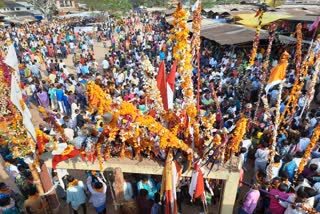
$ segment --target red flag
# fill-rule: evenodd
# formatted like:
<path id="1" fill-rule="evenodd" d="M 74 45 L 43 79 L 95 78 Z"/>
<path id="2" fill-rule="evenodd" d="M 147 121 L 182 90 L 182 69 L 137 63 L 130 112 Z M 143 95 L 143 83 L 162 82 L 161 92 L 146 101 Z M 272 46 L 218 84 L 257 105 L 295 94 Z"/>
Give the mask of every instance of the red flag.
<path id="1" fill-rule="evenodd" d="M 313 30 L 317 29 L 320 21 L 320 17 L 317 17 L 315 21 L 313 23 L 309 28 L 309 31 L 313 31 Z"/>
<path id="2" fill-rule="evenodd" d="M 159 70 L 157 78 L 157 86 L 160 91 L 161 96 L 163 104 L 165 110 L 168 110 L 168 106 L 167 89 L 166 74 L 165 69 L 165 65 L 163 61 L 160 64 Z"/>
<path id="3" fill-rule="evenodd" d="M 194 169 L 194 171 L 191 178 L 191 182 L 189 186 L 189 195 L 191 196 L 192 200 L 194 200 L 199 197 L 200 197 L 203 202 L 205 199 L 205 194 L 204 185 L 203 174 L 200 168 L 200 166 L 199 164 L 195 164 Z"/>
<path id="4" fill-rule="evenodd" d="M 259 15 L 263 12 L 262 11 L 260 8 L 255 15 L 255 17 L 261 16 Z"/>
<path id="5" fill-rule="evenodd" d="M 196 188 L 194 194 L 194 199 L 198 198 L 199 196 L 203 202 L 205 198 L 204 197 L 204 184 L 203 175 L 201 170 L 199 170 L 198 173 Z"/>
<path id="6" fill-rule="evenodd" d="M 56 169 L 58 163 L 59 163 L 66 160 L 70 159 L 79 155 L 80 154 L 80 150 L 76 149 L 74 149 L 67 154 L 63 155 L 64 154 L 58 155 L 54 155 L 54 157 L 52 159 L 52 168 L 55 169 Z"/>
<path id="7" fill-rule="evenodd" d="M 167 78 L 167 93 L 168 105 L 168 109 L 173 109 L 174 90 L 175 83 L 175 79 L 177 67 L 177 63 L 175 60 L 174 63 L 170 72 Z"/>

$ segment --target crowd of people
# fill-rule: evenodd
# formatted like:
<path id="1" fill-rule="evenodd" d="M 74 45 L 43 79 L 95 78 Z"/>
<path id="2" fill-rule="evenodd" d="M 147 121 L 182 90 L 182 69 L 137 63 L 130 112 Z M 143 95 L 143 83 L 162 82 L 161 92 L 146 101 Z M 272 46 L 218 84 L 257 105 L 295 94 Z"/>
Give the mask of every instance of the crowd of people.
<path id="1" fill-rule="evenodd" d="M 63 128 L 67 136 L 77 149 L 83 149 L 82 157 L 83 161 L 95 162 L 97 157 L 93 144 L 97 142 L 97 137 L 103 130 L 103 120 L 97 112 L 88 113 L 88 99 L 86 93 L 86 83 L 94 79 L 114 100 L 124 100 L 132 103 L 144 114 L 148 114 L 152 109 L 152 100 L 146 100 L 143 71 L 141 61 L 146 55 L 157 70 L 161 61 L 164 61 L 169 72 L 174 61 L 172 54 L 173 44 L 169 39 L 170 27 L 165 21 L 164 17 L 145 14 L 136 14 L 120 21 L 110 18 L 96 25 L 93 31 L 74 31 L 71 24 L 82 21 L 76 18 L 4 28 L 0 30 L 0 36 L 4 42 L 2 46 L 3 51 L 7 50 L 9 45 L 13 43 L 20 62 L 19 70 L 24 100 L 28 107 L 41 106 L 53 115 L 55 122 Z M 315 128 L 319 124 L 320 114 L 317 107 L 313 107 L 301 114 L 314 68 L 310 67 L 291 125 L 278 135 L 276 152 L 270 150 L 270 140 L 272 136 L 272 119 L 274 115 L 270 118 L 262 108 L 255 112 L 255 107 L 262 84 L 262 65 L 265 55 L 265 50 L 260 48 L 254 65 L 247 69 L 249 50 L 244 49 L 215 47 L 210 41 L 203 40 L 200 60 L 200 81 L 197 78 L 198 69 L 193 70 L 194 87 L 200 82 L 200 107 L 203 115 L 216 112 L 218 100 L 219 108 L 214 129 L 218 130 L 224 128 L 230 133 L 234 130 L 236 122 L 242 113 L 252 122 L 255 115 L 257 120 L 250 125 L 239 153 L 243 164 L 241 175 L 245 172 L 254 172 L 253 179 L 246 184 L 240 183 L 239 192 L 248 184 L 251 188 L 244 197 L 239 197 L 239 213 L 276 213 L 280 214 L 307 213 L 306 208 L 320 211 L 320 205 L 318 201 L 320 194 L 320 149 L 318 145 L 314 148 L 309 162 L 301 174 L 296 173 L 298 167 Z M 131 183 L 117 168 L 113 185 L 116 204 L 125 213 L 161 213 L 160 186 L 161 178 L 152 179 L 147 177 L 137 178 Z M 7 171 L 19 186 L 23 197 L 17 198 L 17 194 L 12 192 L 4 184 L 0 183 L 0 209 L 5 213 L 18 213 L 22 203 L 28 213 L 42 213 L 47 206 L 37 192 L 31 173 L 22 159 L 14 159 L 8 150 L 2 147 L 1 151 L 7 163 Z M 107 185 L 99 173 L 89 173 L 86 184 L 70 175 L 64 177 L 62 196 L 71 207 L 76 214 L 81 207 L 86 214 L 87 192 L 91 194 L 90 201 L 98 213 L 106 213 L 106 199 Z M 294 82 L 297 77 L 292 63 L 286 74 L 286 82 L 282 95 L 281 111 L 282 113 Z M 190 200 L 187 192 L 189 181 L 184 177 L 177 188 L 179 211 L 183 213 L 180 202 Z M 181 78 L 176 74 L 175 105 L 179 107 L 182 103 Z M 207 189 L 214 202 L 220 193 L 220 183 L 211 181 Z M 54 138 L 55 131 L 51 124 L 43 122 L 38 127 L 48 138 Z M 268 94 L 270 109 L 275 108 L 279 91 L 279 87 L 273 87 Z M 277 65 L 282 50 L 278 49 L 271 53 L 271 66 Z M 95 51 L 97 44 L 101 44 L 105 51 L 102 61 Z M 269 165 L 271 152 L 275 152 L 274 160 Z M 67 57 L 72 58 L 72 65 L 67 63 Z M 89 123 L 95 130 L 87 131 Z M 216 91 L 217 99 L 214 97 L 212 89 Z M 317 86 L 316 96 L 319 90 Z"/>

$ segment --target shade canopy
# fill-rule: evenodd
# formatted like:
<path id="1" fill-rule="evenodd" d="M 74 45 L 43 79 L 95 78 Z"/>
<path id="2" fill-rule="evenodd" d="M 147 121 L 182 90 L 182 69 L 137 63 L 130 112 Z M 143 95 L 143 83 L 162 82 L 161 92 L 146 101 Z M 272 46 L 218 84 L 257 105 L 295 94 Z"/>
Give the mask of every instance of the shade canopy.
<path id="1" fill-rule="evenodd" d="M 258 17 L 254 17 L 257 15 L 255 13 L 252 13 L 248 14 L 239 14 L 234 17 L 236 17 L 242 19 L 242 20 L 236 22 L 245 26 L 252 27 L 257 27 L 259 22 Z M 278 20 L 292 17 L 292 15 L 281 14 L 279 13 L 265 12 L 263 16 L 262 22 L 262 26 L 263 26 Z"/>

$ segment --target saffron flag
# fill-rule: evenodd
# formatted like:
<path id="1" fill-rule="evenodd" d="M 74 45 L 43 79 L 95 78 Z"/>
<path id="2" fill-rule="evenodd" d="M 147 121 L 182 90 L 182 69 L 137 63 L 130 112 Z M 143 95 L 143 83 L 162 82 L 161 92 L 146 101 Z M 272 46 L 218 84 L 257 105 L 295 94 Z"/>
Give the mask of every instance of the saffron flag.
<path id="1" fill-rule="evenodd" d="M 163 104 L 165 110 L 168 110 L 168 106 L 167 89 L 167 82 L 166 78 L 165 65 L 163 61 L 160 64 L 157 79 L 157 85 L 158 89 L 159 89 Z"/>
<path id="2" fill-rule="evenodd" d="M 169 74 L 167 78 L 167 89 L 168 109 L 173 109 L 174 92 L 175 86 L 175 79 L 177 66 L 177 62 L 175 61 Z"/>
<path id="3" fill-rule="evenodd" d="M 176 164 L 173 160 L 173 158 L 172 151 L 170 151 L 167 156 L 165 167 L 164 166 L 163 172 L 161 190 L 161 196 L 165 195 L 165 203 L 166 205 L 165 214 L 176 214 L 177 212 L 177 201 L 176 188 L 180 179 L 181 175 L 181 168 L 178 166 Z"/>
<path id="4" fill-rule="evenodd" d="M 201 170 L 199 165 L 197 163 L 196 165 L 194 171 L 192 175 L 191 182 L 189 188 L 189 195 L 191 196 L 192 200 L 194 200 L 199 197 L 200 197 L 203 202 L 205 200 L 205 196 L 204 183 L 203 174 Z"/>
<path id="5" fill-rule="evenodd" d="M 317 29 L 320 21 L 320 17 L 317 17 L 315 21 L 313 23 L 309 28 L 309 31 L 312 31 Z"/>
<path id="6" fill-rule="evenodd" d="M 280 63 L 273 68 L 271 69 L 270 76 L 265 89 L 265 90 L 267 94 L 269 90 L 276 85 L 280 84 L 281 82 L 285 80 L 286 68 L 287 70 L 289 54 L 286 52 L 284 52 L 281 57 Z"/>

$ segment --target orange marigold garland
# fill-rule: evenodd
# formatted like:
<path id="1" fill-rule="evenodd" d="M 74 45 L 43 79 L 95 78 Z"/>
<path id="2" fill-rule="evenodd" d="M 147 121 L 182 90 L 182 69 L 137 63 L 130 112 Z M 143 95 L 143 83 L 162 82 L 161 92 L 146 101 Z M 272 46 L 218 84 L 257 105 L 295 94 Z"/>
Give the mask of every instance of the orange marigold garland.
<path id="1" fill-rule="evenodd" d="M 227 148 L 228 153 L 226 155 L 228 156 L 224 159 L 227 160 L 233 155 L 239 151 L 239 146 L 246 132 L 247 123 L 248 119 L 244 117 L 241 118 L 241 119 L 237 121 L 235 130 L 230 134 L 231 140 L 232 141 L 228 143 Z"/>
<path id="2" fill-rule="evenodd" d="M 298 170 L 298 174 L 302 172 L 306 164 L 310 157 L 312 150 L 319 140 L 320 134 L 320 125 L 318 125 L 314 130 L 309 144 L 307 148 L 299 165 Z"/>
<path id="3" fill-rule="evenodd" d="M 187 27 L 188 11 L 184 10 L 181 3 L 179 3 L 178 7 L 173 15 L 174 19 L 172 23 L 173 25 L 172 34 L 171 38 L 175 43 L 173 50 L 173 55 L 175 59 L 178 63 L 177 70 L 181 77 L 181 84 L 182 92 L 184 96 L 185 110 L 192 121 L 196 117 L 197 111 L 194 102 L 194 98 L 192 76 L 192 71 L 193 67 L 191 62 L 192 58 L 190 41 L 188 40 L 189 36 L 189 30 Z"/>
<path id="4" fill-rule="evenodd" d="M 88 94 L 93 97 L 88 100 L 94 101 L 88 103 L 91 105 L 95 105 L 95 107 L 101 107 L 101 114 L 108 112 L 111 113 L 113 118 L 111 122 L 105 125 L 104 128 L 108 130 L 108 141 L 110 142 L 115 140 L 117 135 L 119 135 L 122 143 L 122 148 L 121 155 L 124 156 L 125 152 L 125 143 L 130 144 L 135 149 L 137 153 L 142 150 L 147 150 L 153 147 L 156 142 L 154 139 L 150 138 L 150 135 L 156 135 L 159 139 L 159 147 L 164 150 L 168 148 L 173 148 L 180 149 L 189 154 L 189 159 L 191 159 L 193 151 L 181 140 L 177 138 L 175 134 L 170 131 L 159 123 L 150 115 L 144 115 L 130 103 L 126 102 L 122 102 L 117 104 L 112 104 L 111 100 L 103 101 L 108 95 L 98 85 L 93 82 L 88 82 Z M 99 96 L 93 93 L 93 89 L 100 92 Z M 107 151 L 105 155 L 109 156 L 111 151 Z M 107 103 L 110 103 L 109 107 Z"/>
<path id="5" fill-rule="evenodd" d="M 296 35 L 297 39 L 296 48 L 295 56 L 296 72 L 297 76 L 301 75 L 300 74 L 302 58 L 302 26 L 300 22 L 296 27 Z"/>
<path id="6" fill-rule="evenodd" d="M 255 17 L 259 16 L 258 17 L 258 24 L 256 28 L 255 37 L 253 43 L 253 47 L 251 53 L 249 64 L 249 66 L 252 66 L 254 64 L 257 53 L 259 43 L 260 39 L 260 35 L 262 24 L 263 16 L 265 12 L 266 8 L 263 6 L 260 8 L 259 8 L 258 12 L 257 12 Z"/>
<path id="7" fill-rule="evenodd" d="M 193 11 L 193 17 L 192 26 L 193 34 L 191 46 L 193 51 L 193 55 L 195 55 L 197 51 L 201 50 L 200 49 L 200 46 L 201 42 L 200 35 L 202 19 L 201 10 L 201 2 L 200 0 L 196 1 L 198 2 L 197 8 Z"/>

